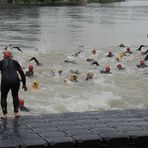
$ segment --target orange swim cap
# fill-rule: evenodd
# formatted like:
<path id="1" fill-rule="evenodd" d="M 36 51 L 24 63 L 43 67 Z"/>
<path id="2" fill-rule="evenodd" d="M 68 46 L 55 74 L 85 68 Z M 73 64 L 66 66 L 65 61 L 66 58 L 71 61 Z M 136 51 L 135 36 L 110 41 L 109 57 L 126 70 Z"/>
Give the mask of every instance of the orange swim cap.
<path id="1" fill-rule="evenodd" d="M 12 53 L 9 51 L 5 51 L 3 52 L 4 56 L 2 57 L 7 58 L 12 57 Z"/>

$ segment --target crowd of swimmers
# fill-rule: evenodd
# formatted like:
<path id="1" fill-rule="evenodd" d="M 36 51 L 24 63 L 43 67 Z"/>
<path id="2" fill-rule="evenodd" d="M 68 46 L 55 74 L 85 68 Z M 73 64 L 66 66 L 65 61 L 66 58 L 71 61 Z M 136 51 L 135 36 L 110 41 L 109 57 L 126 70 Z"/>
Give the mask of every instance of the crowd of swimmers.
<path id="1" fill-rule="evenodd" d="M 121 63 L 121 59 L 126 56 L 129 55 L 134 54 L 130 47 L 126 47 L 124 44 L 120 44 L 119 47 L 124 48 L 124 50 L 119 52 L 117 55 L 112 52 L 112 50 L 109 50 L 105 57 L 108 58 L 114 58 L 118 63 L 115 67 L 119 70 L 123 70 L 127 68 L 125 67 L 123 67 Z M 148 46 L 144 45 L 140 45 L 138 49 L 135 51 L 134 52 L 138 52 L 140 51 L 142 56 L 144 56 L 139 62 L 139 64 L 135 65 L 138 68 L 147 68 L 148 66 L 148 65 L 145 64 L 146 61 L 148 61 L 148 49 L 144 51 L 143 52 L 143 48 L 148 48 Z M 85 50 L 84 46 L 80 46 L 76 52 L 70 56 L 69 56 L 63 61 L 68 64 L 70 63 L 71 64 L 77 65 L 77 60 L 78 60 L 80 56 Z M 29 59 L 29 63 L 27 69 L 27 71 L 23 74 L 27 77 L 33 77 L 34 75 L 34 67 L 32 62 L 35 62 L 36 66 L 43 66 L 43 64 L 35 57 L 33 57 Z M 80 69 L 70 69 L 69 71 L 69 75 L 71 75 L 64 78 L 64 83 L 67 84 L 70 82 L 78 82 L 78 78 L 80 74 L 82 74 L 83 73 L 78 70 Z M 98 66 L 102 65 L 98 62 L 98 58 L 95 58 L 97 51 L 96 49 L 91 49 L 90 52 L 91 56 L 88 57 L 84 56 L 85 58 L 85 62 L 90 64 L 92 66 L 100 67 Z M 6 45 L 5 51 L 9 51 L 4 54 L 6 56 L 12 57 L 12 55 L 10 51 L 13 47 L 14 48 L 21 52 L 23 51 L 19 48 L 20 47 L 10 45 L 7 47 Z M 102 68 L 100 71 L 101 74 L 113 74 L 109 65 L 106 65 L 103 70 Z M 85 73 L 85 80 L 88 81 L 94 78 L 94 74 L 93 72 L 88 70 L 89 71 Z M 19 100 L 19 106 L 20 110 L 25 111 L 29 111 L 29 109 L 24 106 L 23 100 Z M 35 91 L 39 89 L 39 82 L 37 81 L 33 81 L 32 86 L 32 90 Z M 50 71 L 53 76 L 55 76 L 56 75 L 56 71 L 58 74 L 60 76 L 61 76 L 63 72 L 63 69 L 59 69 L 58 71 L 52 70 Z M 24 89 L 27 90 L 26 85 L 25 78 L 24 81 Z M 17 118 L 17 113 L 16 116 Z M 8 52 L 9 54 L 8 56 Z M 4 58 L 5 60 L 5 57 Z M 13 62 L 13 59 L 12 60 Z M 3 72 L 3 69 L 2 70 Z"/>
<path id="2" fill-rule="evenodd" d="M 126 56 L 132 54 L 134 53 L 132 52 L 130 47 L 127 47 L 123 44 L 122 44 L 118 46 L 120 47 L 124 47 L 124 50 L 119 52 L 116 56 L 110 49 L 108 52 L 106 56 L 108 58 L 115 58 L 116 61 L 119 62 L 116 66 L 117 69 L 120 70 L 124 70 L 127 68 L 122 66 L 124 65 L 121 64 L 121 59 Z M 66 56 L 68 57 L 64 60 L 65 63 L 76 64 L 77 64 L 77 60 L 79 57 L 85 50 L 84 46 L 80 46 L 76 52 L 70 56 Z M 148 67 L 145 63 L 148 59 L 148 49 L 145 51 L 142 50 L 142 48 L 147 48 L 148 46 L 143 45 L 139 45 L 141 46 L 134 52 L 139 51 L 141 52 L 141 55 L 146 56 L 138 62 L 140 63 L 136 65 L 138 69 L 139 68 L 144 68 Z M 64 80 L 65 84 L 66 83 L 69 81 L 74 82 L 78 82 L 78 76 L 82 73 L 78 70 L 80 69 L 70 69 L 70 76 L 66 77 Z M 92 57 L 86 58 L 86 62 L 90 63 L 90 65 L 100 66 L 100 65 L 97 58 L 92 58 L 95 54 L 96 56 L 97 51 L 96 49 L 92 49 L 91 52 Z M 29 64 L 28 69 L 27 73 L 26 71 L 26 76 L 30 77 L 34 75 L 34 68 L 32 64 Z M 107 66 L 100 70 L 100 73 L 103 74 L 112 74 L 110 66 L 107 65 Z M 89 81 L 87 80 L 93 79 L 94 75 L 94 73 L 92 72 L 88 72 L 87 71 L 85 80 Z M 42 66 L 42 62 L 41 64 L 35 57 L 33 57 L 28 61 L 35 61 L 37 67 L 38 66 Z M 56 71 L 55 70 L 51 70 L 51 74 L 54 76 L 56 75 Z M 61 69 L 57 72 L 59 76 L 63 73 L 63 70 Z"/>

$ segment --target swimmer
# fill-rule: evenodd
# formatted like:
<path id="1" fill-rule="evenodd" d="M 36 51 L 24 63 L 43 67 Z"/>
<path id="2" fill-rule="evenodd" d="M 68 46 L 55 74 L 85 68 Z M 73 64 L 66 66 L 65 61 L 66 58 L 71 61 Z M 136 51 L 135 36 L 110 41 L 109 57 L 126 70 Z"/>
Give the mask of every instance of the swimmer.
<path id="1" fill-rule="evenodd" d="M 70 74 L 72 75 L 68 78 L 65 78 L 64 81 L 65 84 L 71 84 L 73 82 L 78 82 L 77 78 L 79 77 L 75 74 Z"/>
<path id="2" fill-rule="evenodd" d="M 143 68 L 148 67 L 145 63 L 144 60 L 140 60 L 140 64 L 136 66 L 139 68 Z"/>
<path id="3" fill-rule="evenodd" d="M 132 54 L 133 53 L 129 47 L 128 47 L 125 52 L 126 53 Z"/>
<path id="4" fill-rule="evenodd" d="M 32 86 L 32 90 L 38 90 L 39 88 L 39 82 L 37 81 L 33 81 Z"/>
<path id="5" fill-rule="evenodd" d="M 78 79 L 77 81 L 78 77 L 76 74 L 72 74 L 70 77 L 70 81 L 74 82 L 78 82 Z"/>
<path id="6" fill-rule="evenodd" d="M 141 51 L 142 47 L 144 47 L 144 45 L 140 45 L 140 47 L 136 50 Z"/>
<path id="7" fill-rule="evenodd" d="M 33 57 L 28 61 L 30 61 L 34 60 L 37 66 L 42 66 L 43 64 L 38 61 L 35 57 Z"/>
<path id="8" fill-rule="evenodd" d="M 104 69 L 106 70 L 101 70 L 100 73 L 107 74 L 111 74 L 110 69 L 110 67 L 108 66 Z"/>
<path id="9" fill-rule="evenodd" d="M 113 57 L 114 56 L 112 52 L 113 51 L 109 51 L 106 57 Z"/>
<path id="10" fill-rule="evenodd" d="M 94 49 L 90 52 L 94 55 L 96 54 L 96 49 Z"/>
<path id="11" fill-rule="evenodd" d="M 120 70 L 126 69 L 124 66 L 123 68 L 121 64 L 117 64 L 117 68 Z"/>
<path id="12" fill-rule="evenodd" d="M 99 66 L 99 63 L 96 61 L 92 62 L 91 61 L 91 65 L 94 65 Z"/>
<path id="13" fill-rule="evenodd" d="M 28 67 L 28 72 L 27 70 L 25 75 L 29 77 L 33 76 L 34 74 L 33 67 L 34 66 L 30 64 Z"/>
<path id="14" fill-rule="evenodd" d="M 79 46 L 77 53 L 76 51 L 75 54 L 71 55 L 75 57 L 76 57 L 84 50 L 84 46 Z"/>
<path id="15" fill-rule="evenodd" d="M 20 110 L 25 112 L 29 112 L 29 109 L 28 108 L 24 106 L 24 99 L 19 99 L 19 108 Z"/>
<path id="16" fill-rule="evenodd" d="M 124 47 L 122 48 L 126 47 L 122 42 L 119 46 L 120 47 Z"/>
<path id="17" fill-rule="evenodd" d="M 87 81 L 93 78 L 94 74 L 95 73 L 89 72 L 88 71 L 86 78 Z"/>
<path id="18" fill-rule="evenodd" d="M 90 62 L 91 65 L 94 65 L 99 66 L 99 64 L 96 60 L 92 59 L 86 59 L 86 61 Z"/>

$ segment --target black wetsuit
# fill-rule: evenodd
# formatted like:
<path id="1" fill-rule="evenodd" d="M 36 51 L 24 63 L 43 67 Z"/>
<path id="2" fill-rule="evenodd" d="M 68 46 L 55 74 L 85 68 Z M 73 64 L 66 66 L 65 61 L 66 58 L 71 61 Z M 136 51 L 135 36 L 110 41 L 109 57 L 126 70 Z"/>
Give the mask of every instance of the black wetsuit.
<path id="1" fill-rule="evenodd" d="M 2 75 L 1 82 L 1 105 L 3 113 L 3 114 L 7 114 L 7 96 L 10 89 L 13 98 L 14 112 L 16 113 L 18 112 L 19 104 L 19 99 L 18 95 L 20 84 L 20 79 L 17 72 L 20 74 L 23 85 L 24 86 L 26 86 L 26 80 L 25 75 L 19 63 L 11 58 L 7 58 L 0 61 L 0 70 Z"/>
<path id="2" fill-rule="evenodd" d="M 144 64 L 140 64 L 136 66 L 139 68 L 143 68 L 148 67 L 148 66 Z"/>
<path id="3" fill-rule="evenodd" d="M 147 54 L 144 59 L 144 61 L 147 61 L 148 59 L 148 54 Z"/>

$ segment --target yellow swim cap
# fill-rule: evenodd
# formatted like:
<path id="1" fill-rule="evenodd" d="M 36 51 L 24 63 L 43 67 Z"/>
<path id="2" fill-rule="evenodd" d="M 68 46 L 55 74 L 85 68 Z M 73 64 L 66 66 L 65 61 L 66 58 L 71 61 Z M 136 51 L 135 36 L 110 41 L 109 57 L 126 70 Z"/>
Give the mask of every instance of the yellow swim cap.
<path id="1" fill-rule="evenodd" d="M 78 76 L 76 74 L 72 74 L 70 80 L 73 81 L 77 80 Z"/>
<path id="2" fill-rule="evenodd" d="M 39 88 L 39 82 L 37 81 L 33 81 L 32 88 L 37 89 Z"/>
<path id="3" fill-rule="evenodd" d="M 118 57 L 115 57 L 115 60 L 120 61 L 120 56 L 116 56 Z"/>

